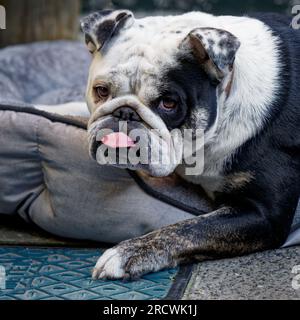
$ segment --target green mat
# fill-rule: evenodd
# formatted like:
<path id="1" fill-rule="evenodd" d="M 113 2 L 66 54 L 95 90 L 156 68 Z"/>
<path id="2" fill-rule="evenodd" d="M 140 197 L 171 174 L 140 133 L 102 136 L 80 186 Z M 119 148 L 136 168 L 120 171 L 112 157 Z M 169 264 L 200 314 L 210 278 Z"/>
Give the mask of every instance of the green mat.
<path id="1" fill-rule="evenodd" d="M 115 281 L 95 281 L 91 279 L 91 271 L 101 253 L 98 249 L 50 248 L 42 248 L 4 247 L 0 247 L 0 300 L 144 300 L 163 299 L 167 297 L 176 298 L 175 294 L 182 286 L 182 276 L 177 282 L 178 269 L 166 270 L 161 272 L 145 275 L 142 279 L 133 282 Z"/>

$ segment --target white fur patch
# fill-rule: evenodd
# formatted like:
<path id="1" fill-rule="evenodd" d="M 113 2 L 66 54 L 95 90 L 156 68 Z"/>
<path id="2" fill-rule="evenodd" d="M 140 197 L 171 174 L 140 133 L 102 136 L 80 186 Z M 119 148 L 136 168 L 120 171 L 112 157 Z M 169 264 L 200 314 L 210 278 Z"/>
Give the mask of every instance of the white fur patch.
<path id="1" fill-rule="evenodd" d="M 214 136 L 211 140 L 206 142 L 205 155 L 205 169 L 202 177 L 194 177 L 194 182 L 200 183 L 206 190 L 215 191 L 222 185 L 222 174 L 224 162 L 230 160 L 231 156 L 235 151 L 238 148 L 257 133 L 263 126 L 269 113 L 270 106 L 276 97 L 280 83 L 279 79 L 281 67 L 279 60 L 278 44 L 279 40 L 274 36 L 269 28 L 258 20 L 246 18 L 240 18 L 240 20 L 236 20 L 236 24 L 228 25 L 229 31 L 233 31 L 240 40 L 242 45 L 238 51 L 236 56 L 233 82 L 230 96 L 226 100 L 223 96 L 219 97 L 218 110 L 219 114 L 218 121 Z M 235 20 L 225 16 L 223 19 L 226 22 Z"/>
<path id="2" fill-rule="evenodd" d="M 93 279 L 103 279 L 107 278 L 118 279 L 123 278 L 125 274 L 125 272 L 122 266 L 122 260 L 120 254 L 119 254 L 117 249 L 109 249 L 100 257 L 93 271 Z"/>

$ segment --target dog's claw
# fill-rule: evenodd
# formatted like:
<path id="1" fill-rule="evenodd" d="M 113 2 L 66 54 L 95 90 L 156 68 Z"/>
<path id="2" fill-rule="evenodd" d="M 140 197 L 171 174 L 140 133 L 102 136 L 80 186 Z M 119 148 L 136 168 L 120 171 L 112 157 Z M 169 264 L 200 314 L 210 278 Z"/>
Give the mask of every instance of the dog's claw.
<path id="1" fill-rule="evenodd" d="M 98 274 L 99 274 L 97 269 L 95 267 L 92 271 L 92 278 L 93 280 L 97 280 L 98 278 Z"/>

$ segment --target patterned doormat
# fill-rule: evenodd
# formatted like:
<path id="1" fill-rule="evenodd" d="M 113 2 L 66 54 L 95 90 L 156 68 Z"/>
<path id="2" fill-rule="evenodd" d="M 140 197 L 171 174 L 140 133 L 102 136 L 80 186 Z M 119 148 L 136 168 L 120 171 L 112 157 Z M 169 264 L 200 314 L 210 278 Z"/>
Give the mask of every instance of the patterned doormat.
<path id="1" fill-rule="evenodd" d="M 181 292 L 185 286 L 188 279 L 188 272 L 182 270 L 174 269 L 146 275 L 141 279 L 133 282 L 115 281 L 103 281 L 99 280 L 95 281 L 91 279 L 91 271 L 101 253 L 99 249 L 40 248 L 6 247 L 0 247 L 0 300 L 151 300 L 169 298 L 175 299 L 180 297 L 175 295 Z"/>

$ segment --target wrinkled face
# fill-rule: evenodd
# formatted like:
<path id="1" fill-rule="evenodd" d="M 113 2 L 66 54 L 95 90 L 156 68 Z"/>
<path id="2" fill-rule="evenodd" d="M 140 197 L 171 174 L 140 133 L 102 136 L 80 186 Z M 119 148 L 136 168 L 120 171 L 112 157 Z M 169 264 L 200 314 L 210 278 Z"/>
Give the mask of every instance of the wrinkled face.
<path id="1" fill-rule="evenodd" d="M 196 22 L 181 20 L 176 21 L 176 17 L 133 20 L 132 12 L 124 11 L 105 11 L 87 17 L 82 24 L 88 47 L 93 55 L 87 90 L 87 102 L 92 115 L 89 125 L 90 154 L 101 164 L 107 163 L 118 167 L 144 170 L 154 176 L 167 176 L 175 170 L 179 163 L 184 162 L 183 155 L 185 130 L 189 129 L 187 135 L 193 139 L 211 130 L 216 122 L 218 105 L 218 86 L 231 70 L 235 53 L 239 45 L 238 40 L 232 35 L 222 30 L 208 28 L 196 29 Z"/>

